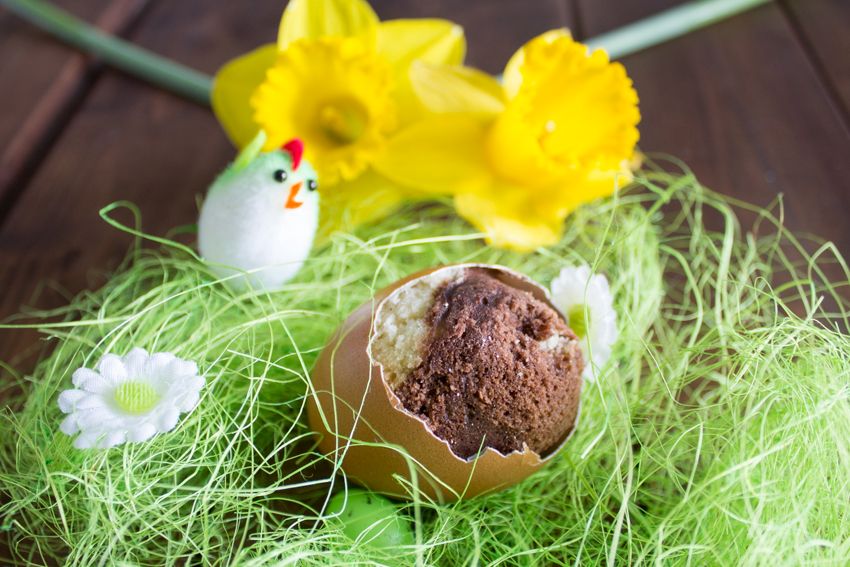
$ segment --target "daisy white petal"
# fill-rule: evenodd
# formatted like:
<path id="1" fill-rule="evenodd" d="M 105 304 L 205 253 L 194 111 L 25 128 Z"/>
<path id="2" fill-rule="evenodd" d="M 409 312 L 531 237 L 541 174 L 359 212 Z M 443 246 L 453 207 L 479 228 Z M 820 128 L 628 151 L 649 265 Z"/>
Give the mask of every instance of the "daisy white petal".
<path id="1" fill-rule="evenodd" d="M 93 430 L 83 431 L 76 438 L 73 443 L 73 446 L 78 449 L 85 449 L 94 448 L 104 433 L 100 430 Z"/>
<path id="2" fill-rule="evenodd" d="M 77 418 L 77 423 L 81 430 L 86 430 L 101 426 L 115 417 L 115 414 L 108 408 L 103 406 L 95 408 L 82 410 L 77 410 L 73 413 Z"/>
<path id="3" fill-rule="evenodd" d="M 75 406 L 78 401 L 86 397 L 91 394 L 81 390 L 65 390 L 59 395 L 58 403 L 61 411 L 66 414 L 73 412 Z"/>
<path id="4" fill-rule="evenodd" d="M 92 379 L 102 379 L 101 375 L 97 372 L 91 369 L 85 368 L 79 368 L 72 373 L 72 382 L 75 387 L 84 389 L 86 382 Z"/>
<path id="5" fill-rule="evenodd" d="M 162 433 L 169 431 L 175 427 L 179 419 L 180 409 L 176 407 L 168 407 L 161 413 L 156 421 L 157 430 Z"/>
<path id="6" fill-rule="evenodd" d="M 138 427 L 138 423 L 124 418 L 116 417 L 104 421 L 97 426 L 98 427 L 105 431 L 118 430 L 126 431 Z"/>
<path id="7" fill-rule="evenodd" d="M 76 414 L 71 414 L 64 419 L 60 425 L 60 431 L 68 435 L 73 435 L 79 432 L 80 428 L 77 423 Z"/>
<path id="8" fill-rule="evenodd" d="M 175 389 L 181 392 L 191 392 L 198 393 L 204 386 L 206 381 L 204 377 L 193 375 L 182 375 L 179 379 L 179 384 L 176 385 Z"/>
<path id="9" fill-rule="evenodd" d="M 80 379 L 78 384 L 74 384 L 79 388 L 93 394 L 103 394 L 114 388 L 114 384 L 104 377 L 93 372 L 93 375 Z"/>
<path id="10" fill-rule="evenodd" d="M 109 410 L 107 403 L 103 396 L 86 392 L 86 395 L 77 400 L 74 405 L 74 410 L 78 412 L 88 410 L 92 410 L 96 409 L 101 410 Z"/>
<path id="11" fill-rule="evenodd" d="M 193 391 L 186 394 L 183 398 L 180 405 L 180 411 L 186 413 L 191 412 L 197 405 L 200 399 L 200 395 L 199 392 Z"/>
<path id="12" fill-rule="evenodd" d="M 169 366 L 168 370 L 172 378 L 172 382 L 176 385 L 182 385 L 187 378 L 196 378 L 198 373 L 197 365 L 195 363 L 184 361 L 177 359 Z M 204 384 L 200 384 L 201 388 Z"/>
<path id="13" fill-rule="evenodd" d="M 186 361 L 178 359 L 177 361 L 177 374 L 180 376 L 188 376 L 197 377 L 198 373 L 198 369 L 197 364 L 191 361 Z"/>
<path id="14" fill-rule="evenodd" d="M 179 364 L 177 360 L 173 360 L 162 366 L 158 373 L 161 379 L 161 383 L 167 387 L 171 386 L 179 376 Z"/>
<path id="15" fill-rule="evenodd" d="M 116 384 L 126 381 L 128 377 L 126 368 L 122 360 L 119 356 L 112 354 L 107 354 L 102 357 L 97 364 L 96 369 L 101 375 Z"/>
<path id="16" fill-rule="evenodd" d="M 126 440 L 126 434 L 122 429 L 109 431 L 97 442 L 97 448 L 103 449 L 112 447 L 123 444 Z"/>
<path id="17" fill-rule="evenodd" d="M 148 358 L 146 371 L 149 375 L 153 373 L 161 374 L 164 369 L 178 360 L 173 354 L 165 352 L 155 353 Z"/>
<path id="18" fill-rule="evenodd" d="M 143 442 L 157 433 L 164 433 L 176 427 L 181 412 L 191 411 L 198 403 L 205 379 L 197 374 L 197 365 L 193 362 L 181 360 L 170 353 L 155 353 L 149 356 L 145 349 L 135 348 L 124 358 L 111 354 L 104 355 L 96 365 L 96 370 L 78 369 L 73 375 L 73 382 L 79 389 L 66 390 L 59 395 L 59 408 L 70 415 L 61 423 L 60 430 L 70 435 L 79 434 L 73 443 L 76 448 L 108 448 L 130 442 Z"/>
<path id="19" fill-rule="evenodd" d="M 618 338 L 616 316 L 607 278 L 601 274 L 593 274 L 588 266 L 564 267 L 558 277 L 553 280 L 551 285 L 552 301 L 568 318 L 568 323 L 580 339 L 579 344 L 585 363 L 584 378 L 593 382 L 597 370 L 603 366 L 610 356 L 611 348 Z"/>
<path id="20" fill-rule="evenodd" d="M 135 428 L 128 430 L 127 435 L 127 440 L 134 443 L 138 443 L 146 441 L 157 433 L 156 427 L 151 422 L 145 422 Z"/>
<path id="21" fill-rule="evenodd" d="M 147 351 L 141 348 L 134 348 L 124 357 L 123 362 L 130 379 L 135 380 L 140 378 L 146 375 L 146 367 L 150 357 L 147 352 Z"/>

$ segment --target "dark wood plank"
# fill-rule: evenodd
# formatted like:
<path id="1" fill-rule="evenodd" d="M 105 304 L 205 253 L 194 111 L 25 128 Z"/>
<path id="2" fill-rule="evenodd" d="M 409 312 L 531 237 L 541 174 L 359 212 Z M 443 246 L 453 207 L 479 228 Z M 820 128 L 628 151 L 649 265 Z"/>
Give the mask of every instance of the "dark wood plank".
<path id="1" fill-rule="evenodd" d="M 585 37 L 588 38 L 605 33 L 678 5 L 684 4 L 687 0 L 569 0 L 575 4 L 575 11 L 580 21 Z"/>
<path id="2" fill-rule="evenodd" d="M 76 57 L 72 51 L 7 11 L 0 7 L 0 86 L 0 108 L 2 112 L 0 123 L 0 152 L 2 152 L 34 108 L 38 101 L 67 63 Z M 94 21 L 109 3 L 109 0 L 57 0 L 56 4 L 89 21 Z"/>
<path id="3" fill-rule="evenodd" d="M 133 240 L 105 224 L 97 215 L 99 207 L 124 198 L 137 204 L 143 213 L 144 231 L 162 236 L 173 227 L 196 221 L 196 198 L 235 154 L 210 111 L 114 72 L 105 72 L 0 230 L 0 286 L 5 291 L 0 301 L 0 318 L 16 312 L 25 304 L 49 307 L 65 304 L 67 294 L 100 286 L 104 280 L 91 274 L 116 267 Z M 131 38 L 140 45 L 211 74 L 229 59 L 275 39 L 283 4 L 266 0 L 241 3 L 196 0 L 183 2 L 161 2 L 155 5 Z M 519 25 L 519 11 L 513 2 L 479 0 L 458 5 L 451 3 L 410 2 L 405 9 L 388 0 L 374 3 L 381 17 L 447 17 L 472 29 L 499 37 L 475 55 L 476 46 L 470 50 L 476 64 L 499 71 L 513 51 L 533 35 L 563 24 L 556 0 L 541 0 L 523 9 L 525 24 Z M 0 360 L 8 360 L 33 341 L 32 333 L 0 331 Z M 52 287 L 40 285 L 45 279 L 56 283 Z M 129 215 L 119 215 L 124 222 L 131 222 Z M 32 297 L 35 290 L 44 290 L 38 297 Z"/>
<path id="4" fill-rule="evenodd" d="M 841 123 L 827 93 L 778 6 L 770 4 L 622 60 L 641 98 L 641 146 L 644 151 L 669 153 L 686 161 L 704 184 L 716 191 L 767 207 L 781 192 L 785 195 L 785 223 L 791 230 L 813 233 L 834 242 L 843 254 L 850 254 L 850 223 L 846 221 L 850 208 L 850 138 Z M 580 0 L 584 27 L 591 36 L 676 4 L 669 0 Z M 744 228 L 752 217 L 744 216 Z"/>
<path id="5" fill-rule="evenodd" d="M 17 104 L 34 104 L 0 154 L 0 220 L 1 224 L 26 184 L 27 178 L 35 169 L 67 122 L 74 110 L 86 95 L 102 66 L 100 60 L 68 50 L 69 58 L 44 92 L 32 99 L 17 99 Z M 121 34 L 134 22 L 147 4 L 149 0 L 111 0 L 96 22 L 97 27 L 111 34 Z M 15 85 L 22 83 L 29 87 L 35 86 L 30 82 L 20 81 L 10 76 L 8 80 Z M 14 124 L 17 120 L 8 120 L 9 124 Z M 31 31 L 38 34 L 34 26 Z M 53 41 L 48 37 L 43 41 Z M 9 91 L 18 91 L 14 87 Z"/>
<path id="6" fill-rule="evenodd" d="M 811 50 L 814 61 L 822 70 L 826 80 L 833 85 L 837 101 L 842 107 L 845 125 L 850 127 L 850 75 L 850 3 L 846 0 L 784 0 L 783 4 L 789 12 L 789 16 L 801 34 L 801 41 Z"/>

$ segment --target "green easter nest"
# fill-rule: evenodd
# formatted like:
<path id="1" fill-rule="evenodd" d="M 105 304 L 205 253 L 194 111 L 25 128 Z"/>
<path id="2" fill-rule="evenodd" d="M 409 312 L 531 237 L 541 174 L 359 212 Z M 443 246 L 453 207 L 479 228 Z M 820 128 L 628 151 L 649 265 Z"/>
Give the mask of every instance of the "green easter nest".
<path id="1" fill-rule="evenodd" d="M 4 372 L 5 407 L 0 417 L 0 537 L 13 564 L 124 565 L 575 565 L 847 565 L 850 557 L 850 342 L 838 329 L 850 327 L 847 265 L 830 245 L 789 235 L 772 211 L 734 203 L 702 188 L 689 172 L 671 175 L 649 165 L 629 191 L 582 207 L 569 218 L 560 244 L 528 255 L 489 248 L 445 204 L 411 205 L 380 223 L 349 234 L 338 233 L 316 249 L 296 279 L 274 293 L 236 295 L 181 246 L 163 241 L 160 251 L 137 248 L 101 290 L 80 294 L 63 313 L 40 324 L 51 346 L 31 377 Z M 348 486 L 336 463 L 316 453 L 306 418 L 310 368 L 334 328 L 374 291 L 418 269 L 455 262 L 503 263 L 547 285 L 564 265 L 588 264 L 608 276 L 619 316 L 620 340 L 597 382 L 585 386 L 581 421 L 573 438 L 548 466 L 515 487 L 481 498 L 445 506 L 416 497 L 398 512 L 412 527 L 416 542 L 405 549 L 379 549 L 348 537 L 337 523 L 324 521 L 327 499 Z M 107 450 L 77 450 L 59 428 L 62 417 L 56 399 L 78 367 L 92 367 L 104 353 L 126 354 L 133 347 L 169 352 L 198 364 L 207 381 L 199 406 L 168 434 Z M 757 213 L 757 224 L 743 232 L 732 207 Z M 844 282 L 829 282 L 826 273 L 844 273 Z M 711 217 L 720 230 L 710 231 L 703 219 Z"/>

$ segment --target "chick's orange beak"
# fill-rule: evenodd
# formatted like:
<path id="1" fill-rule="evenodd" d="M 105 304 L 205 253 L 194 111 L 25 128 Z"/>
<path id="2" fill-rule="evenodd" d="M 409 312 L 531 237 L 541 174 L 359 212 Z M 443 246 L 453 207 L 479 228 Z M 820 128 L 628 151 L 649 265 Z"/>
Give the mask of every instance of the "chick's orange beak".
<path id="1" fill-rule="evenodd" d="M 299 182 L 292 185 L 289 194 L 288 199 L 285 205 L 285 209 L 296 209 L 304 204 L 302 203 L 304 202 L 296 201 L 295 198 L 304 182 Z"/>

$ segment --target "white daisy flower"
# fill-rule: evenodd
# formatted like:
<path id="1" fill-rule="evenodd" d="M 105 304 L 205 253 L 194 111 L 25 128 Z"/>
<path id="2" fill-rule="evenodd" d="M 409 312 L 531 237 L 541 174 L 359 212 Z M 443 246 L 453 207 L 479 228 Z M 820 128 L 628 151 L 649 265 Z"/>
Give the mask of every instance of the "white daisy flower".
<path id="1" fill-rule="evenodd" d="M 580 339 L 579 346 L 583 355 L 585 366 L 583 377 L 592 382 L 595 378 L 596 369 L 601 368 L 609 358 L 613 344 L 617 341 L 618 335 L 616 320 L 616 312 L 613 306 L 613 297 L 610 292 L 607 278 L 601 274 L 592 275 L 590 268 L 585 266 L 563 268 L 558 276 L 551 283 L 552 302 L 568 317 L 568 324 Z"/>
<path id="2" fill-rule="evenodd" d="M 141 443 L 157 433 L 167 433 L 176 426 L 181 412 L 190 412 L 197 404 L 206 379 L 199 376 L 196 363 L 178 358 L 172 354 L 163 352 L 150 355 L 144 349 L 134 348 L 123 359 L 115 354 L 108 354 L 101 357 L 94 370 L 82 367 L 73 373 L 72 381 L 76 389 L 63 390 L 58 400 L 61 411 L 69 415 L 62 422 L 60 430 L 69 435 L 81 434 L 74 440 L 74 446 L 79 449 L 112 447 L 128 442 Z"/>

